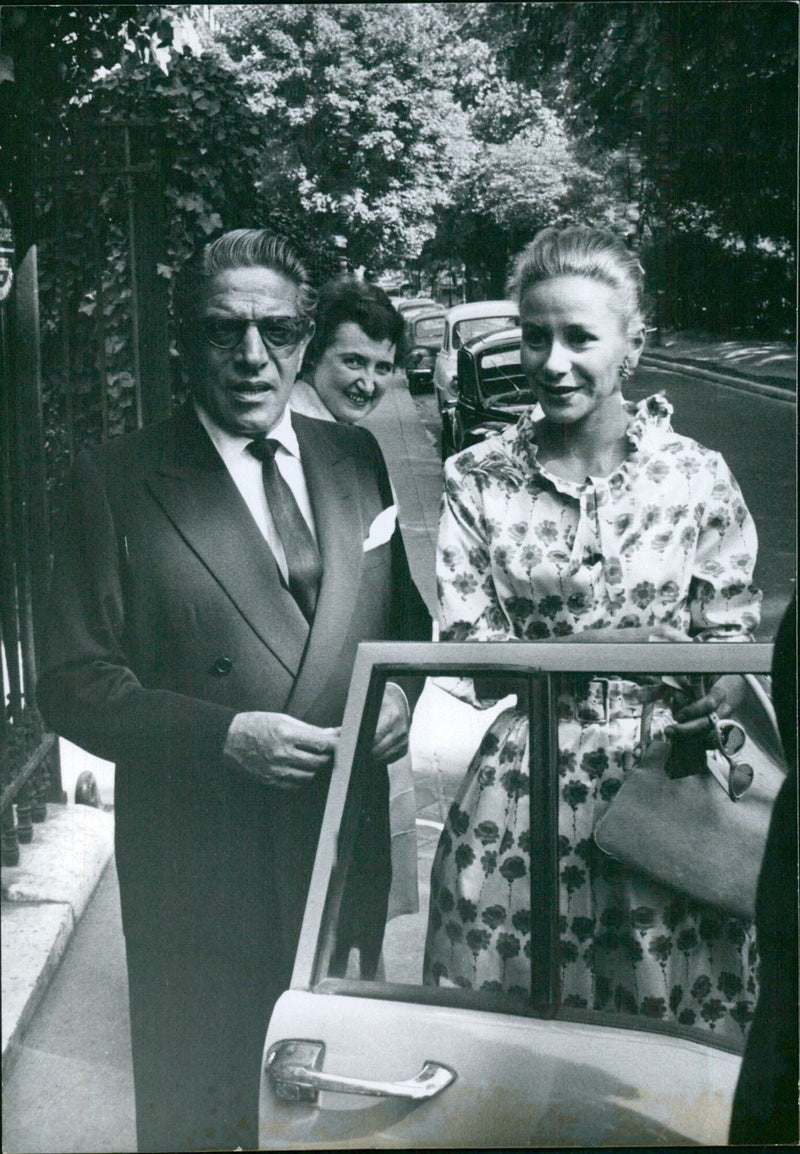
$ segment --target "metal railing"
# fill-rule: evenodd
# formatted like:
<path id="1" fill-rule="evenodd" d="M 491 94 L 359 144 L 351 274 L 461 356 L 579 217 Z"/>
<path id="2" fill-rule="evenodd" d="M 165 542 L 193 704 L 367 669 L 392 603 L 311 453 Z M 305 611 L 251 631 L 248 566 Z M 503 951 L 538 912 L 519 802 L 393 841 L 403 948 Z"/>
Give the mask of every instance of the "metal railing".
<path id="1" fill-rule="evenodd" d="M 108 124 L 88 115 L 67 126 L 59 121 L 37 121 L 31 132 L 44 146 L 31 152 L 25 185 L 30 195 L 15 208 L 26 239 L 15 268 L 11 292 L 0 304 L 0 389 L 0 627 L 3 706 L 0 710 L 0 771 L 3 865 L 19 861 L 19 845 L 31 841 L 36 823 L 45 819 L 47 801 L 63 801 L 57 739 L 46 731 L 36 705 L 36 643 L 42 635 L 49 579 L 51 520 L 58 512 L 69 468 L 79 450 L 167 415 L 172 391 L 165 281 L 158 274 L 158 262 L 164 259 L 164 205 L 158 137 L 151 123 L 132 119 Z"/>
<path id="2" fill-rule="evenodd" d="M 2 360 L 0 407 L 0 637 L 3 707 L 0 711 L 0 771 L 3 866 L 19 863 L 19 846 L 33 840 L 35 824 L 45 820 L 48 801 L 62 801 L 58 744 L 55 736 L 46 732 L 36 705 L 36 672 L 35 639 L 41 628 L 45 608 L 49 560 L 49 533 L 40 365 L 37 253 L 33 245 L 18 266 L 10 295 L 0 306 L 0 353 Z"/>

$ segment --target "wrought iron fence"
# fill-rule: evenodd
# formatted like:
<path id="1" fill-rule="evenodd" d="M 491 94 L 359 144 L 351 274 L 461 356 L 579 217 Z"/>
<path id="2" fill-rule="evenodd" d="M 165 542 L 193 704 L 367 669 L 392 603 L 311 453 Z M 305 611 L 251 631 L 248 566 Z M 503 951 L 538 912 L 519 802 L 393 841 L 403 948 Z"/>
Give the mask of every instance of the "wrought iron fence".
<path id="1" fill-rule="evenodd" d="M 44 142 L 34 164 L 30 185 L 34 200 L 33 239 L 16 268 L 11 293 L 0 306 L 0 349 L 2 356 L 0 411 L 0 475 L 2 482 L 0 529 L 0 624 L 3 708 L 0 712 L 0 773 L 3 865 L 17 864 L 20 844 L 32 841 L 35 823 L 45 820 L 47 802 L 66 800 L 62 791 L 57 739 L 46 731 L 36 705 L 36 647 L 43 627 L 49 578 L 51 529 L 71 462 L 81 448 L 141 426 L 169 412 L 172 384 L 169 370 L 167 292 L 157 267 L 164 251 L 159 151 L 152 125 L 133 122 L 105 125 L 89 119 L 67 134 L 58 123 L 39 128 L 37 135 Z"/>
<path id="2" fill-rule="evenodd" d="M 159 148 L 153 125 L 133 121 L 104 124 L 90 118 L 78 120 L 69 132 L 59 123 L 49 128 L 47 153 L 38 159 L 35 179 L 40 257 L 40 296 L 42 319 L 42 367 L 47 467 L 53 507 L 57 509 L 60 487 L 76 453 L 83 447 L 134 429 L 168 414 L 173 389 L 169 371 L 167 284 L 157 271 L 165 249 Z"/>
<path id="3" fill-rule="evenodd" d="M 5 708 L 0 715 L 0 769 L 3 865 L 17 865 L 20 844 L 32 841 L 34 823 L 45 820 L 47 800 L 62 800 L 57 740 L 45 731 L 36 704 L 36 640 L 45 610 L 49 548 L 49 525 L 45 469 L 39 346 L 37 252 L 34 245 L 19 264 L 10 295 L 0 308 L 0 341 L 3 371 L 0 404 L 0 471 L 2 478 L 2 515 L 0 519 L 0 635 L 2 642 L 2 685 Z"/>

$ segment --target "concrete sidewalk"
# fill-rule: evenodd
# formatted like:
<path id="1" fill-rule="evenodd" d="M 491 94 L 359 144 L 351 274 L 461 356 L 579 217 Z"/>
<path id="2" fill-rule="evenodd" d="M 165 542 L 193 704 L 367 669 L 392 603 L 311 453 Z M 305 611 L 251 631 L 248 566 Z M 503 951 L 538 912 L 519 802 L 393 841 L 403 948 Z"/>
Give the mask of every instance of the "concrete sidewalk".
<path id="1" fill-rule="evenodd" d="M 2 1053 L 4 1078 L 10 1073 L 21 1040 L 62 957 L 77 924 L 113 854 L 114 821 L 112 813 L 82 805 L 49 803 L 46 821 L 35 825 L 32 843 L 21 847 L 19 866 L 2 868 L 2 901 L 0 905 L 0 936 L 2 940 Z"/>
<path id="2" fill-rule="evenodd" d="M 663 368 L 678 367 L 690 370 L 699 377 L 782 400 L 795 400 L 797 388 L 797 368 L 796 347 L 788 342 L 750 342 L 742 340 L 720 340 L 712 336 L 688 333 L 661 333 L 656 344 L 656 334 L 651 334 L 642 359 L 643 363 Z"/>

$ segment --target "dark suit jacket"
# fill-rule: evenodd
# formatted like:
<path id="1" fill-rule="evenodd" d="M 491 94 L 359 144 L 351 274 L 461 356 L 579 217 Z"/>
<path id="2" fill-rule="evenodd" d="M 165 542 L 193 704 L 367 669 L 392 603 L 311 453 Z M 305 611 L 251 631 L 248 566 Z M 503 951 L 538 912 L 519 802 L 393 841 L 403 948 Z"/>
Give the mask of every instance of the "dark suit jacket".
<path id="1" fill-rule="evenodd" d="M 364 553 L 363 543 L 376 516 L 393 501 L 383 458 L 374 438 L 367 431 L 293 415 L 317 529 L 324 571 L 312 630 L 279 579 L 275 560 L 191 405 L 170 420 L 81 456 L 74 473 L 72 494 L 55 561 L 48 632 L 38 693 L 43 716 L 55 730 L 98 756 L 115 761 L 116 848 L 125 934 L 160 942 L 168 948 L 224 952 L 256 951 L 267 963 L 291 965 L 327 789 L 327 774 L 296 795 L 268 788 L 222 759 L 227 730 L 236 712 L 256 710 L 284 712 L 321 727 L 340 724 L 357 645 L 363 640 L 430 637 L 430 620 L 410 575 L 399 529 L 386 544 Z"/>

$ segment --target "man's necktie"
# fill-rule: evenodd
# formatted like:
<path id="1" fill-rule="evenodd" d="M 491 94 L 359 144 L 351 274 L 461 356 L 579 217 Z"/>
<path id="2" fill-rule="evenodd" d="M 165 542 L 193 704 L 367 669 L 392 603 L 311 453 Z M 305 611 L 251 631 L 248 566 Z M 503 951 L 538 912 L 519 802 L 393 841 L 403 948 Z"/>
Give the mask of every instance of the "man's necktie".
<path id="1" fill-rule="evenodd" d="M 309 623 L 313 619 L 322 572 L 321 559 L 314 538 L 289 486 L 281 474 L 275 461 L 275 453 L 281 443 L 277 439 L 261 438 L 250 443 L 247 450 L 262 463 L 262 476 L 267 503 L 283 548 L 287 564 L 289 589 Z"/>

